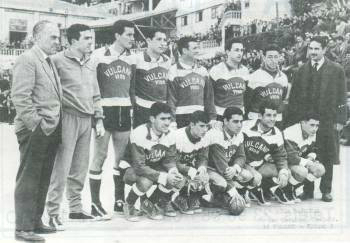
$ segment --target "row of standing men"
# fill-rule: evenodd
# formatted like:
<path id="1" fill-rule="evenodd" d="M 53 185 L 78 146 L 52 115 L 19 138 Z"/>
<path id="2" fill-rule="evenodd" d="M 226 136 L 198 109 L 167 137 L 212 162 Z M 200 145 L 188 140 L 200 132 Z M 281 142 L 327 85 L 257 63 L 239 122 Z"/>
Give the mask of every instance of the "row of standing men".
<path id="1" fill-rule="evenodd" d="M 321 189 L 324 201 L 331 201 L 332 164 L 338 159 L 338 152 L 336 132 L 345 122 L 345 82 L 342 68 L 324 57 L 325 44 L 322 38 L 314 38 L 309 47 L 311 60 L 300 68 L 292 85 L 287 116 L 282 120 L 283 101 L 287 96 L 288 79 L 278 68 L 279 50 L 274 44 L 265 48 L 264 55 L 264 63 L 260 69 L 250 75 L 245 67 L 240 64 L 243 52 L 243 44 L 237 40 L 233 40 L 225 45 L 227 60 L 212 68 L 209 72 L 204 68 L 196 65 L 195 59 L 199 52 L 198 43 L 193 39 L 185 37 L 180 39 L 177 44 L 180 56 L 174 65 L 164 53 L 167 49 L 166 36 L 161 30 L 150 30 L 145 33 L 148 46 L 146 51 L 132 56 L 128 50 L 132 46 L 135 31 L 133 23 L 126 20 L 120 20 L 114 23 L 112 30 L 116 41 L 109 47 L 96 50 L 90 55 L 92 43 L 92 32 L 88 26 L 80 24 L 73 25 L 67 29 L 67 36 L 70 46 L 67 50 L 56 54 L 59 36 L 58 27 L 48 21 L 40 21 L 34 26 L 33 35 L 36 43 L 33 48 L 19 57 L 14 67 L 14 80 L 12 90 L 12 98 L 17 114 L 15 123 L 21 158 L 15 189 L 16 238 L 40 238 L 34 232 L 50 232 L 50 227 L 46 227 L 41 220 L 47 194 L 47 210 L 50 217 L 50 224 L 58 228 L 61 223 L 59 217 L 63 193 L 66 186 L 71 219 L 84 219 L 92 216 L 82 211 L 81 193 L 88 170 L 94 211 L 99 211 L 99 193 L 103 164 L 107 156 L 108 145 L 111 138 L 113 142 L 115 161 L 113 176 L 115 187 L 115 211 L 121 211 L 124 203 L 122 169 L 121 159 L 124 155 L 129 139 L 131 127 L 136 127 L 149 121 L 151 106 L 156 102 L 167 103 L 170 107 L 174 123 L 179 128 L 188 126 L 191 122 L 191 114 L 198 110 L 204 111 L 209 117 L 211 126 L 216 127 L 222 122 L 225 108 L 235 106 L 244 111 L 247 119 L 259 119 L 259 108 L 267 99 L 277 107 L 277 126 L 282 127 L 284 123 L 290 125 L 300 121 L 308 111 L 316 111 L 320 118 L 320 127 L 316 141 L 321 149 L 319 160 L 325 166 L 326 172 L 321 181 Z M 89 152 L 92 127 L 95 131 L 94 156 L 89 170 Z M 314 191 L 310 188 L 309 195 Z"/>

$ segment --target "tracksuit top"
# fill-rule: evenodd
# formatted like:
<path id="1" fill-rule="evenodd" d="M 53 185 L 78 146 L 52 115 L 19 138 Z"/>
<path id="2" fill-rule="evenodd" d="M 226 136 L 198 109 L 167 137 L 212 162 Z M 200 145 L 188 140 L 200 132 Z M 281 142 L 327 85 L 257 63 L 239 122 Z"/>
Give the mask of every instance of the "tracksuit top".
<path id="1" fill-rule="evenodd" d="M 126 50 L 122 53 L 120 55 L 114 51 L 113 46 L 109 48 L 102 47 L 98 49 L 93 52 L 92 57 L 94 59 L 97 70 L 97 78 L 99 86 L 102 99 L 101 102 L 103 106 L 130 106 L 134 104 L 135 98 L 135 61 L 132 55 Z"/>
<path id="2" fill-rule="evenodd" d="M 177 154 L 177 165 L 178 171 L 191 177 L 194 177 L 197 169 L 201 166 L 207 167 L 208 161 L 208 154 L 209 144 L 208 140 L 206 136 L 200 139 L 195 138 L 191 135 L 190 131 L 190 127 L 183 127 L 183 128 L 176 130 L 174 134 L 175 136 L 175 143 Z"/>
<path id="3" fill-rule="evenodd" d="M 246 88 L 246 81 L 249 75 L 249 71 L 244 65 L 240 65 L 238 69 L 234 69 L 228 66 L 226 62 L 222 62 L 214 66 L 213 66 L 209 73 L 213 88 L 214 92 L 214 101 L 216 109 L 217 114 L 222 116 L 226 108 L 234 106 L 244 109 L 244 103 L 243 98 Z"/>
<path id="4" fill-rule="evenodd" d="M 208 74 L 207 70 L 202 66 L 197 66 L 191 67 L 178 62 L 171 66 L 169 72 L 169 76 L 168 97 L 167 101 L 172 110 L 173 114 L 180 115 L 193 113 L 194 111 L 201 110 L 207 112 L 211 119 L 215 119 L 216 115 L 212 85 L 209 81 Z"/>
<path id="5" fill-rule="evenodd" d="M 287 76 L 282 72 L 278 71 L 277 75 L 274 77 L 266 71 L 264 69 L 260 68 L 249 76 L 248 81 L 247 90 L 249 98 L 247 100 L 250 114 L 247 115 L 251 119 L 258 119 L 257 113 L 258 114 L 259 107 L 265 100 L 269 100 L 275 104 L 278 108 L 278 114 L 277 121 L 281 121 L 282 119 L 283 100 L 285 97 L 287 92 L 288 82 Z"/>
<path id="6" fill-rule="evenodd" d="M 130 137 L 130 141 L 127 152 L 129 154 L 128 159 L 131 163 L 137 175 L 145 177 L 155 182 L 160 182 L 165 178 L 165 184 L 166 182 L 166 173 L 172 168 L 176 168 L 176 154 L 175 141 L 172 131 L 166 134 L 162 134 L 159 138 L 152 130 L 150 123 L 146 123 L 139 126 L 135 129 L 131 131 Z"/>
<path id="7" fill-rule="evenodd" d="M 171 59 L 164 55 L 160 56 L 159 60 L 152 60 L 150 56 L 145 51 L 135 55 L 136 65 L 135 87 L 136 101 L 137 105 L 146 108 L 150 108 L 154 102 L 159 102 L 166 103 L 167 93 L 168 72 L 171 65 Z"/>
<path id="8" fill-rule="evenodd" d="M 287 169 L 287 156 L 286 151 L 284 147 L 284 142 L 282 134 L 277 127 L 273 127 L 270 131 L 266 132 L 261 131 L 258 126 L 260 120 L 248 120 L 243 123 L 242 131 L 244 135 L 244 147 L 245 153 L 247 160 L 247 164 L 253 167 L 260 167 L 264 163 L 274 163 L 276 166 L 278 171 L 282 169 Z"/>
<path id="9" fill-rule="evenodd" d="M 233 166 L 234 164 L 238 164 L 242 168 L 244 167 L 246 160 L 243 144 L 243 135 L 241 132 L 236 135 L 231 137 L 226 131 L 222 130 L 214 129 L 210 129 L 207 134 L 210 145 L 209 146 L 209 165 L 208 167 L 212 168 L 222 175 L 223 175 L 225 171 L 229 166 Z"/>
<path id="10" fill-rule="evenodd" d="M 96 76 L 96 70 L 92 61 L 87 55 L 83 61 L 78 60 L 74 55 L 70 48 L 66 50 L 58 53 L 51 57 L 52 61 L 55 65 L 61 81 L 63 94 L 62 105 L 62 109 L 66 112 L 81 117 L 94 116 L 94 118 L 103 118 L 103 111 L 100 102 L 101 98 Z"/>
<path id="11" fill-rule="evenodd" d="M 314 156 L 316 159 L 316 135 L 313 136 L 309 136 L 303 132 L 300 123 L 297 123 L 285 129 L 283 132 L 285 143 L 285 148 L 287 153 L 288 163 L 289 166 L 296 165 L 305 165 L 305 159 L 309 156 Z"/>

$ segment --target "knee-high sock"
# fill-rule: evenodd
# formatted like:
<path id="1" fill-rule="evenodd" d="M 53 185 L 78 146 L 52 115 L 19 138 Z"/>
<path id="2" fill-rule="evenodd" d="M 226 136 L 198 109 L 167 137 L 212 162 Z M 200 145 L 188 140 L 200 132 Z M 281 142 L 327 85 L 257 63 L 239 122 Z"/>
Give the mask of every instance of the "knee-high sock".
<path id="1" fill-rule="evenodd" d="M 273 193 L 275 192 L 275 191 L 279 186 L 279 184 L 275 182 L 273 178 L 263 178 L 262 183 L 262 187 L 265 192 L 265 190 L 268 191 L 268 190 Z"/>
<path id="2" fill-rule="evenodd" d="M 90 187 L 91 199 L 92 203 L 97 204 L 101 204 L 100 199 L 100 189 L 101 185 L 102 171 L 99 172 L 90 170 L 89 173 L 89 181 Z"/>
<path id="3" fill-rule="evenodd" d="M 115 189 L 115 201 L 122 200 L 120 201 L 124 201 L 124 185 L 123 176 L 121 174 L 119 169 L 115 169 L 114 167 L 113 172 L 113 177 Z"/>
<path id="4" fill-rule="evenodd" d="M 139 197 L 141 197 L 145 195 L 146 194 L 142 192 L 137 188 L 136 184 L 133 184 L 133 185 L 127 197 L 126 198 L 126 202 L 131 205 L 134 205 L 136 201 Z"/>
<path id="5" fill-rule="evenodd" d="M 172 193 L 171 193 L 172 191 L 168 189 L 161 185 L 158 185 L 154 192 L 152 194 L 149 198 L 150 201 L 155 204 L 159 202 L 159 200 L 161 200 L 170 201 Z"/>

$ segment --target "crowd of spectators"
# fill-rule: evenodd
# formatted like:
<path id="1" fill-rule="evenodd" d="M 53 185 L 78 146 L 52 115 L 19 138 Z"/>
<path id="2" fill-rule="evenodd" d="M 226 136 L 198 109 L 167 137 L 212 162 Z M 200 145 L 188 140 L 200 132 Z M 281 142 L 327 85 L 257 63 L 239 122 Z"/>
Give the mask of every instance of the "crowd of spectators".
<path id="1" fill-rule="evenodd" d="M 12 124 L 14 120 L 15 114 L 15 110 L 12 102 L 10 98 L 10 92 L 12 77 L 12 73 L 11 69 L 8 69 L 4 70 L 0 69 L 0 122 L 4 122 Z"/>

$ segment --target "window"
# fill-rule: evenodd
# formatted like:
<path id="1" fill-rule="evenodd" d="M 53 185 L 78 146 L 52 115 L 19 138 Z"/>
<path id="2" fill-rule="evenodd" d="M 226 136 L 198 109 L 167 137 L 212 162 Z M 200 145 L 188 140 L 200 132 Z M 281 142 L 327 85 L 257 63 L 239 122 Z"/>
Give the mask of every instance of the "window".
<path id="1" fill-rule="evenodd" d="M 203 19 L 203 11 L 200 11 L 196 13 L 196 22 L 201 22 Z"/>
<path id="2" fill-rule="evenodd" d="M 249 8 L 250 6 L 250 2 L 251 1 L 247 0 L 245 2 L 245 8 Z"/>
<path id="3" fill-rule="evenodd" d="M 183 16 L 181 19 L 181 24 L 182 26 L 186 26 L 188 24 L 187 20 L 187 16 Z"/>
<path id="4" fill-rule="evenodd" d="M 216 7 L 212 8 L 211 9 L 211 18 L 213 19 L 217 18 L 218 13 L 216 12 L 218 12 L 218 8 Z"/>

